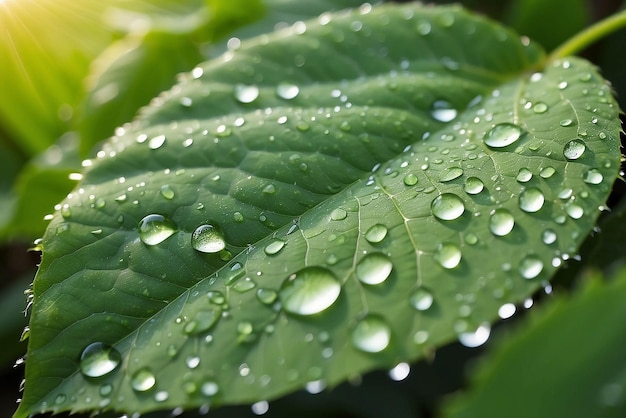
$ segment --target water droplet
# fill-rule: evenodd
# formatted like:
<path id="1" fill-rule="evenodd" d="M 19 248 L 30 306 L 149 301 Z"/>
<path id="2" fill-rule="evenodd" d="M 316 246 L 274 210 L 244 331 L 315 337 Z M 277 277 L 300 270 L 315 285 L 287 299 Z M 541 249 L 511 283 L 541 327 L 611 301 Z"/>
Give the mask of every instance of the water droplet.
<path id="1" fill-rule="evenodd" d="M 556 170 L 552 167 L 548 166 L 548 167 L 543 168 L 540 173 L 540 175 L 542 178 L 547 179 L 551 177 L 555 174 Z"/>
<path id="2" fill-rule="evenodd" d="M 200 363 L 200 358 L 197 356 L 190 356 L 185 359 L 185 362 L 188 368 L 193 369 L 197 367 Z"/>
<path id="3" fill-rule="evenodd" d="M 67 400 L 67 396 L 64 394 L 59 394 L 55 399 L 55 404 L 58 405 L 62 404 Z"/>
<path id="4" fill-rule="evenodd" d="M 414 293 L 410 296 L 410 303 L 416 310 L 420 311 L 424 311 L 429 309 L 432 305 L 434 301 L 434 298 L 431 292 L 427 289 L 423 287 L 419 287 L 421 288 L 416 289 Z"/>
<path id="5" fill-rule="evenodd" d="M 184 328 L 184 333 L 191 335 L 195 335 L 203 333 L 213 328 L 221 316 L 222 312 L 221 308 L 215 308 L 213 309 L 208 309 L 200 311 L 195 315 L 194 319 L 186 324 Z"/>
<path id="6" fill-rule="evenodd" d="M 215 304 L 216 305 L 221 305 L 225 303 L 226 299 L 224 295 L 221 292 L 217 291 L 208 291 L 207 293 L 207 297 L 211 303 Z"/>
<path id="7" fill-rule="evenodd" d="M 266 401 L 259 401 L 251 405 L 251 409 L 254 414 L 257 415 L 263 415 L 268 412 L 269 408 L 269 403 Z"/>
<path id="8" fill-rule="evenodd" d="M 483 183 L 479 178 L 475 177 L 468 177 L 465 182 L 464 189 L 464 190 L 467 194 L 474 195 L 478 194 L 484 189 L 484 185 Z"/>
<path id="9" fill-rule="evenodd" d="M 175 193 L 173 189 L 168 185 L 167 184 L 160 187 L 160 194 L 166 199 L 170 200 L 174 198 L 175 197 Z"/>
<path id="10" fill-rule="evenodd" d="M 510 318 L 514 314 L 516 310 L 516 306 L 512 303 L 506 303 L 501 306 L 498 310 L 498 314 L 501 319 L 505 319 Z"/>
<path id="11" fill-rule="evenodd" d="M 440 220 L 454 220 L 460 217 L 464 213 L 465 209 L 463 202 L 457 195 L 450 193 L 443 193 L 434 199 L 431 204 L 431 210 L 433 215 Z"/>
<path id="12" fill-rule="evenodd" d="M 443 173 L 439 179 L 440 182 L 446 182 L 451 181 L 460 177 L 463 175 L 463 170 L 459 167 L 451 167 Z"/>
<path id="13" fill-rule="evenodd" d="M 568 142 L 564 147 L 563 152 L 564 157 L 569 160 L 575 160 L 581 157 L 586 150 L 586 146 L 583 140 L 578 138 Z"/>
<path id="14" fill-rule="evenodd" d="M 519 126 L 508 123 L 502 123 L 495 126 L 485 134 L 483 140 L 488 147 L 497 148 L 501 148 L 512 144 L 518 140 L 523 134 L 523 130 Z"/>
<path id="15" fill-rule="evenodd" d="M 521 260 L 519 265 L 518 270 L 522 277 L 526 279 L 532 279 L 538 276 L 542 271 L 544 266 L 542 260 L 537 256 L 532 254 L 525 257 Z"/>
<path id="16" fill-rule="evenodd" d="M 490 333 L 490 323 L 483 323 L 474 330 L 469 332 L 465 331 L 458 334 L 458 339 L 461 344 L 467 347 L 472 348 L 478 347 L 482 345 L 489 339 Z"/>
<path id="17" fill-rule="evenodd" d="M 537 188 L 532 187 L 525 190 L 520 194 L 519 201 L 519 207 L 524 211 L 529 213 L 533 213 L 539 211 L 543 206 L 545 199 L 543 193 Z"/>
<path id="18" fill-rule="evenodd" d="M 390 378 L 395 381 L 401 381 L 407 378 L 410 373 L 410 365 L 407 363 L 402 362 L 398 364 L 388 372 Z"/>
<path id="19" fill-rule="evenodd" d="M 156 379 L 153 373 L 147 368 L 141 368 L 134 373 L 131 378 L 131 386 L 135 391 L 142 392 L 148 391 L 154 387 L 156 383 Z"/>
<path id="20" fill-rule="evenodd" d="M 598 170 L 594 168 L 588 170 L 585 174 L 583 179 L 586 183 L 595 185 L 599 184 L 603 181 L 603 177 L 602 173 Z"/>
<path id="21" fill-rule="evenodd" d="M 198 251 L 206 253 L 216 253 L 224 249 L 226 244 L 223 236 L 220 230 L 216 227 L 212 225 L 200 225 L 192 234 L 191 241 L 192 247 Z"/>
<path id="22" fill-rule="evenodd" d="M 278 296 L 278 292 L 272 289 L 259 288 L 257 291 L 256 295 L 258 300 L 262 303 L 268 305 L 272 304 L 277 300 Z"/>
<path id="23" fill-rule="evenodd" d="M 548 110 L 548 106 L 545 103 L 541 102 L 537 102 L 533 107 L 533 111 L 538 114 L 542 114 L 546 112 Z"/>
<path id="24" fill-rule="evenodd" d="M 492 233 L 497 236 L 505 236 L 509 234 L 512 230 L 515 224 L 513 215 L 506 209 L 502 208 L 498 208 L 493 211 L 490 217 L 489 224 L 489 228 Z"/>
<path id="25" fill-rule="evenodd" d="M 293 84 L 287 83 L 280 83 L 277 87 L 276 92 L 279 97 L 283 99 L 288 100 L 294 99 L 298 95 L 300 91 L 299 87 Z"/>
<path id="26" fill-rule="evenodd" d="M 80 357 L 79 366 L 81 373 L 85 376 L 95 378 L 104 376 L 112 372 L 118 367 L 121 362 L 121 354 L 114 348 L 101 342 L 95 342 L 88 345 L 82 352 Z"/>
<path id="27" fill-rule="evenodd" d="M 533 175 L 532 174 L 527 168 L 521 168 L 518 172 L 516 179 L 519 182 L 523 183 L 527 182 L 531 180 Z"/>
<path id="28" fill-rule="evenodd" d="M 390 276 L 393 266 L 389 257 L 381 253 L 376 252 L 374 253 L 370 253 L 366 255 L 360 260 L 356 266 L 355 273 L 356 277 L 363 283 L 370 285 L 375 285 L 383 283 Z"/>
<path id="29" fill-rule="evenodd" d="M 279 253 L 284 247 L 286 243 L 285 241 L 278 239 L 274 238 L 270 243 L 266 245 L 264 251 L 266 255 L 275 255 Z"/>
<path id="30" fill-rule="evenodd" d="M 546 229 L 541 233 L 542 240 L 545 244 L 549 245 L 557 241 L 557 236 L 556 232 L 551 229 Z"/>
<path id="31" fill-rule="evenodd" d="M 343 209 L 339 208 L 335 208 L 331 213 L 330 216 L 331 220 L 336 221 L 342 220 L 346 219 L 347 215 L 347 212 Z"/>
<path id="32" fill-rule="evenodd" d="M 239 102 L 244 103 L 250 103 L 257 99 L 259 95 L 259 90 L 257 86 L 253 85 L 247 85 L 239 84 L 235 86 L 234 93 L 235 97 Z"/>
<path id="33" fill-rule="evenodd" d="M 449 122 L 453 120 L 457 117 L 457 110 L 448 102 L 444 100 L 438 100 L 433 103 L 431 113 L 432 117 L 437 120 L 441 122 Z"/>
<path id="34" fill-rule="evenodd" d="M 403 179 L 404 184 L 407 186 L 412 186 L 418 183 L 418 179 L 416 175 L 412 173 L 407 173 Z"/>
<path id="35" fill-rule="evenodd" d="M 571 126 L 573 124 L 573 120 L 571 119 L 564 119 L 560 121 L 560 126 L 565 127 Z"/>
<path id="36" fill-rule="evenodd" d="M 339 281 L 330 270 L 320 267 L 313 266 L 307 267 L 289 276 L 282 284 L 279 295 L 283 308 L 288 312 L 299 315 L 313 315 L 322 312 L 331 306 L 339 297 L 341 290 L 341 285 Z"/>
<path id="37" fill-rule="evenodd" d="M 210 397 L 216 395 L 219 391 L 219 387 L 217 383 L 213 381 L 206 381 L 201 385 L 200 390 L 203 395 L 206 396 Z"/>
<path id="38" fill-rule="evenodd" d="M 435 254 L 435 259 L 441 266 L 445 268 L 450 269 L 457 267 L 461 261 L 462 255 L 459 247 L 454 244 L 450 243 L 443 243 L 438 246 L 438 250 Z"/>
<path id="39" fill-rule="evenodd" d="M 256 283 L 249 277 L 246 277 L 246 278 L 239 280 L 234 283 L 233 288 L 236 292 L 242 293 L 246 292 L 256 287 Z"/>
<path id="40" fill-rule="evenodd" d="M 358 322 L 358 323 L 352 332 L 352 341 L 355 347 L 360 350 L 369 353 L 377 353 L 382 351 L 389 346 L 391 336 L 391 331 L 384 319 L 376 315 L 368 315 Z"/>
<path id="41" fill-rule="evenodd" d="M 159 135 L 152 138 L 148 141 L 148 147 L 151 149 L 157 149 L 164 145 L 166 141 L 166 139 L 165 135 Z"/>
<path id="42" fill-rule="evenodd" d="M 584 214 L 584 209 L 580 206 L 572 201 L 571 201 L 566 204 L 565 209 L 566 213 L 573 219 L 580 219 Z"/>
<path id="43" fill-rule="evenodd" d="M 478 243 L 478 236 L 475 234 L 471 232 L 467 232 L 469 233 L 465 234 L 464 241 L 469 245 L 474 245 Z"/>
<path id="44" fill-rule="evenodd" d="M 375 224 L 369 228 L 365 234 L 365 238 L 369 243 L 373 244 L 382 242 L 388 234 L 388 230 L 386 226 L 382 224 Z"/>
<path id="45" fill-rule="evenodd" d="M 158 214 L 150 214 L 143 218 L 139 223 L 139 236 L 142 242 L 147 245 L 157 245 L 164 241 L 177 231 L 176 225 L 163 216 Z"/>

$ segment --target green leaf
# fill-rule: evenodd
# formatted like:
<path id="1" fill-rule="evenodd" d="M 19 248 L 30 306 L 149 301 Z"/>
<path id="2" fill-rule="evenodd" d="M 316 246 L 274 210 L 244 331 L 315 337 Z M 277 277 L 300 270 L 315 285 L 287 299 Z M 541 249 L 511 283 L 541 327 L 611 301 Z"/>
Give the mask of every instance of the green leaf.
<path id="1" fill-rule="evenodd" d="M 574 253 L 592 227 L 619 171 L 619 111 L 607 85 L 588 62 L 575 58 L 545 63 L 542 49 L 494 23 L 456 8 L 435 8 L 411 4 L 382 6 L 329 15 L 245 42 L 239 48 L 196 68 L 171 90 L 162 94 L 91 160 L 77 189 L 61 204 L 44 237 L 42 263 L 34 284 L 25 390 L 16 418 L 42 411 L 109 409 L 140 413 L 160 409 L 255 402 L 274 398 L 312 382 L 331 386 L 367 371 L 414 359 L 457 338 L 469 347 L 484 344 L 501 305 L 522 301 L 549 279 L 565 256 Z"/>
<path id="2" fill-rule="evenodd" d="M 622 350 L 626 343 L 626 323 L 616 318 L 624 318 L 626 314 L 626 271 L 621 270 L 610 283 L 603 284 L 597 275 L 586 288 L 570 300 L 560 297 L 552 304 L 539 311 L 531 313 L 530 322 L 496 347 L 493 353 L 487 357 L 474 381 L 474 386 L 467 395 L 457 398 L 448 408 L 446 417 L 523 417 L 534 416 L 567 417 L 577 416 L 610 417 L 622 417 L 626 403 L 623 392 L 626 384 L 626 363 Z"/>

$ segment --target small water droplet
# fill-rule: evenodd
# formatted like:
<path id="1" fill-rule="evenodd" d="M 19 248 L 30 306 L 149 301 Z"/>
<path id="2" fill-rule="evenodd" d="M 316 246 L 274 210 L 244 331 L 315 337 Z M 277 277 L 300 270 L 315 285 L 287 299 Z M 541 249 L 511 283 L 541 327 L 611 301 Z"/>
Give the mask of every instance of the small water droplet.
<path id="1" fill-rule="evenodd" d="M 259 288 L 257 291 L 256 295 L 258 300 L 262 303 L 268 305 L 272 304 L 277 300 L 278 296 L 278 292 L 272 289 Z"/>
<path id="2" fill-rule="evenodd" d="M 264 249 L 265 254 L 268 255 L 275 255 L 279 253 L 285 246 L 286 242 L 282 240 L 275 238 L 269 244 L 268 243 Z"/>
<path id="3" fill-rule="evenodd" d="M 279 97 L 286 100 L 291 100 L 298 96 L 300 90 L 298 86 L 293 84 L 287 83 L 280 83 L 277 87 L 276 92 Z"/>
<path id="4" fill-rule="evenodd" d="M 596 185 L 602 183 L 603 179 L 603 177 L 602 173 L 598 170 L 594 168 L 588 170 L 585 174 L 583 179 L 585 183 L 592 184 Z"/>
<path id="5" fill-rule="evenodd" d="M 235 281 L 233 285 L 233 289 L 239 293 L 243 293 L 248 291 L 256 287 L 256 283 L 249 277 L 239 280 Z"/>
<path id="6" fill-rule="evenodd" d="M 483 183 L 479 178 L 475 177 L 468 177 L 465 182 L 464 186 L 464 190 L 467 194 L 474 195 L 479 194 L 484 189 L 484 185 Z"/>
<path id="7" fill-rule="evenodd" d="M 512 230 L 515 223 L 513 215 L 506 209 L 502 208 L 499 208 L 494 210 L 491 214 L 489 221 L 489 228 L 492 233 L 497 236 L 505 236 L 509 234 Z"/>
<path id="8" fill-rule="evenodd" d="M 467 347 L 472 348 L 478 347 L 482 345 L 489 339 L 490 333 L 490 323 L 484 323 L 479 326 L 473 331 L 466 331 L 458 333 L 458 339 L 461 344 Z"/>
<path id="9" fill-rule="evenodd" d="M 527 168 L 521 168 L 518 172 L 516 179 L 519 182 L 523 183 L 527 182 L 531 180 L 533 175 L 532 174 Z"/>
<path id="10" fill-rule="evenodd" d="M 568 142 L 564 147 L 563 152 L 564 157 L 569 160 L 576 160 L 582 156 L 586 149 L 586 145 L 582 139 L 577 138 Z"/>
<path id="11" fill-rule="evenodd" d="M 443 243 L 438 246 L 438 250 L 435 254 L 435 260 L 443 267 L 447 269 L 451 269 L 457 267 L 461 260 L 462 256 L 461 251 L 457 245 L 450 243 Z"/>
<path id="12" fill-rule="evenodd" d="M 460 177 L 463 175 L 463 170 L 459 167 L 451 167 L 443 173 L 439 179 L 440 182 L 446 182 L 451 181 Z"/>
<path id="13" fill-rule="evenodd" d="M 263 415 L 268 412 L 269 408 L 269 403 L 266 401 L 259 401 L 251 405 L 251 409 L 254 414 L 257 415 Z"/>
<path id="14" fill-rule="evenodd" d="M 365 234 L 365 238 L 369 243 L 373 244 L 382 242 L 386 237 L 388 233 L 388 229 L 385 225 L 381 224 L 375 224 L 369 228 Z"/>
<path id="15" fill-rule="evenodd" d="M 119 365 L 122 359 L 120 353 L 114 348 L 101 342 L 95 342 L 88 345 L 82 352 L 80 357 L 79 366 L 81 373 L 85 376 L 93 378 L 96 378 L 104 376 L 114 371 Z"/>
<path id="16" fill-rule="evenodd" d="M 342 220 L 346 219 L 347 215 L 347 212 L 343 209 L 339 208 L 335 208 L 331 213 L 330 216 L 331 220 L 336 221 Z"/>
<path id="17" fill-rule="evenodd" d="M 552 244 L 557 241 L 557 236 L 556 232 L 551 229 L 547 228 L 549 229 L 544 230 L 541 235 L 542 239 L 543 242 L 548 245 Z"/>
<path id="18" fill-rule="evenodd" d="M 188 368 L 193 369 L 197 367 L 200 363 L 200 357 L 196 356 L 190 356 L 185 359 L 185 362 Z"/>
<path id="19" fill-rule="evenodd" d="M 253 85 L 247 85 L 239 84 L 235 86 L 234 93 L 235 97 L 239 102 L 247 104 L 247 103 L 251 103 L 258 98 L 259 94 L 259 90 L 257 86 Z"/>
<path id="20" fill-rule="evenodd" d="M 509 318 L 515 314 L 516 310 L 516 306 L 512 303 L 504 303 L 498 310 L 498 314 L 501 319 L 505 319 Z"/>
<path id="21" fill-rule="evenodd" d="M 560 126 L 565 127 L 571 126 L 573 124 L 573 120 L 568 118 L 569 119 L 564 119 L 560 121 Z"/>
<path id="22" fill-rule="evenodd" d="M 219 392 L 219 385 L 215 382 L 210 380 L 203 383 L 200 388 L 201 393 L 205 396 L 211 397 L 215 395 Z"/>
<path id="23" fill-rule="evenodd" d="M 549 110 L 547 104 L 541 102 L 537 102 L 533 107 L 533 111 L 538 114 L 542 114 Z"/>
<path id="24" fill-rule="evenodd" d="M 434 301 L 434 298 L 431 292 L 427 288 L 421 287 L 414 291 L 410 298 L 410 303 L 416 310 L 420 311 L 424 311 L 429 309 L 432 305 Z"/>
<path id="25" fill-rule="evenodd" d="M 368 315 L 358 322 L 358 323 L 352 332 L 352 341 L 355 347 L 360 350 L 369 353 L 377 353 L 382 351 L 389 346 L 391 335 L 391 331 L 387 323 L 382 317 L 375 315 Z"/>
<path id="26" fill-rule="evenodd" d="M 545 199 L 543 193 L 537 188 L 532 187 L 525 190 L 520 194 L 519 199 L 519 207 L 524 211 L 529 213 L 533 213 L 539 211 L 543 206 Z"/>
<path id="27" fill-rule="evenodd" d="M 166 140 L 166 139 L 165 135 L 159 135 L 152 138 L 148 141 L 148 146 L 149 148 L 154 150 L 159 148 L 165 144 Z"/>
<path id="28" fill-rule="evenodd" d="M 146 367 L 138 370 L 132 375 L 131 380 L 131 386 L 135 391 L 140 392 L 144 392 L 149 390 L 153 388 L 156 383 L 156 379 L 153 373 Z"/>
<path id="29" fill-rule="evenodd" d="M 418 178 L 415 174 L 411 173 L 407 173 L 403 179 L 404 184 L 407 186 L 412 186 L 418 183 Z"/>
<path id="30" fill-rule="evenodd" d="M 207 309 L 199 311 L 194 317 L 194 319 L 186 324 L 184 328 L 184 333 L 191 335 L 197 335 L 208 331 L 213 328 L 221 316 L 222 312 L 221 308 L 215 308 L 213 309 Z"/>
<path id="31" fill-rule="evenodd" d="M 433 215 L 440 220 L 454 220 L 460 217 L 464 213 L 465 209 L 463 201 L 457 195 L 450 193 L 444 193 L 434 198 L 431 204 L 431 210 Z"/>
<path id="32" fill-rule="evenodd" d="M 577 204 L 572 201 L 571 201 L 566 204 L 565 209 L 566 213 L 573 219 L 580 219 L 584 214 L 584 210 L 581 206 Z"/>
<path id="33" fill-rule="evenodd" d="M 556 172 L 556 170 L 552 167 L 549 166 L 544 168 L 540 171 L 540 176 L 545 179 L 551 178 Z"/>
<path id="34" fill-rule="evenodd" d="M 410 373 L 410 365 L 407 363 L 402 362 L 398 364 L 388 372 L 390 378 L 395 381 L 401 381 L 407 378 Z"/>
<path id="35" fill-rule="evenodd" d="M 393 268 L 392 262 L 387 255 L 376 252 L 374 253 L 370 253 L 366 255 L 360 260 L 356 266 L 355 273 L 356 277 L 363 283 L 370 285 L 375 285 L 383 283 L 390 275 Z"/>
<path id="36" fill-rule="evenodd" d="M 67 399 L 67 396 L 64 394 L 58 394 L 55 399 L 55 403 L 56 405 L 60 405 L 64 403 Z"/>
<path id="37" fill-rule="evenodd" d="M 177 231 L 176 225 L 163 216 L 158 214 L 150 214 L 143 218 L 139 223 L 139 236 L 142 242 L 147 245 L 157 245 L 164 241 Z"/>
<path id="38" fill-rule="evenodd" d="M 173 189 L 168 185 L 167 184 L 160 187 L 160 194 L 166 199 L 170 200 L 174 198 L 175 197 L 175 193 Z"/>
<path id="39" fill-rule="evenodd" d="M 320 267 L 312 266 L 303 268 L 303 269 L 289 276 L 283 283 L 280 290 L 279 295 L 283 308 L 288 312 L 299 315 L 313 315 L 321 312 L 333 305 L 338 298 L 341 292 L 341 284 L 334 274 L 330 270 Z"/>
<path id="40" fill-rule="evenodd" d="M 518 267 L 518 271 L 524 279 L 532 279 L 538 276 L 542 272 L 544 265 L 542 260 L 538 256 L 530 254 L 524 257 L 520 262 Z"/>
<path id="41" fill-rule="evenodd" d="M 444 100 L 438 100 L 433 103 L 431 113 L 432 117 L 437 120 L 441 122 L 449 122 L 453 120 L 457 117 L 457 110 L 448 102 Z"/>
<path id="42" fill-rule="evenodd" d="M 216 253 L 224 249 L 226 244 L 223 235 L 219 229 L 212 225 L 200 225 L 192 234 L 191 241 L 192 247 L 198 251 L 205 253 Z"/>
<path id="43" fill-rule="evenodd" d="M 519 126 L 509 123 L 502 123 L 497 125 L 496 125 L 484 135 L 483 140 L 488 147 L 497 148 L 501 148 L 512 144 L 518 140 L 523 134 L 523 130 Z"/>

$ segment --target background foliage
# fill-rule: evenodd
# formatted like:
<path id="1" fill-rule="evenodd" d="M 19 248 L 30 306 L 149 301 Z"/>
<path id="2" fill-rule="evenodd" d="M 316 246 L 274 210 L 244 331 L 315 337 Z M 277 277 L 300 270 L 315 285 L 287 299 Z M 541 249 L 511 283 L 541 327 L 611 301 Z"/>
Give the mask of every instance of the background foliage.
<path id="1" fill-rule="evenodd" d="M 178 73 L 190 70 L 200 61 L 218 54 L 241 38 L 271 30 L 275 27 L 314 16 L 326 10 L 359 4 L 349 0 L 308 2 L 292 0 L 239 1 L 164 0 L 132 2 L 132 6 L 121 0 L 75 2 L 71 1 L 0 0 L 0 63 L 0 131 L 0 225 L 2 273 L 0 311 L 3 315 L 0 330 L 4 349 L 0 357 L 5 388 L 14 388 L 2 394 L 0 410 L 7 414 L 13 412 L 23 368 L 12 368 L 15 361 L 26 349 L 18 340 L 26 322 L 21 312 L 25 307 L 23 293 L 33 276 L 39 253 L 26 251 L 44 231 L 44 217 L 74 187 L 70 174 L 79 171 L 81 160 L 92 155 L 100 142 L 112 134 L 121 123 L 132 119 L 138 108 L 146 104 L 162 90 L 172 85 Z M 401 382 L 394 382 L 382 371 L 366 375 L 362 382 L 342 385 L 334 391 L 313 396 L 303 393 L 298 393 L 272 404 L 270 416 L 288 415 L 293 405 L 303 405 L 315 416 L 383 416 L 431 416 L 450 394 L 466 388 L 469 364 L 510 332 L 508 324 L 483 348 L 471 351 L 455 344 L 439 350 L 432 361 L 415 364 L 409 377 Z M 509 25 L 550 49 L 591 23 L 626 6 L 619 1 L 546 0 L 468 1 L 460 3 Z M 622 219 L 625 207 L 623 185 L 618 181 L 609 202 L 612 212 L 605 214 L 600 225 L 601 232 L 589 238 L 581 252 L 581 262 L 569 262 L 555 280 L 552 293 L 536 295 L 534 303 L 549 305 L 554 293 L 561 300 L 590 278 L 588 270 L 594 268 L 607 275 L 623 264 L 625 257 L 620 241 L 626 227 Z M 595 45 L 582 54 L 602 69 L 603 76 L 612 82 L 619 99 L 626 97 L 625 56 L 614 53 L 626 46 L 626 35 L 622 31 Z M 217 414 L 251 414 L 248 407 L 224 409 Z M 525 322 L 526 313 L 520 313 L 506 322 Z"/>

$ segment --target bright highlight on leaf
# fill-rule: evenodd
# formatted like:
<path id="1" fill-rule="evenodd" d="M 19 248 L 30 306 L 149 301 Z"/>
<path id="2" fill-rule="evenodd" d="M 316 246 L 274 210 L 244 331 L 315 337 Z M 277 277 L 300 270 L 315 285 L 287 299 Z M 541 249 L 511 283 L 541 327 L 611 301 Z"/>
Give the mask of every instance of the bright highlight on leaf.
<path id="1" fill-rule="evenodd" d="M 47 411 L 113 410 L 141 414 L 150 410 L 248 403 L 266 411 L 269 400 L 303 387 L 330 387 L 368 370 L 405 364 L 455 339 L 472 348 L 487 342 L 493 321 L 506 316 L 544 283 L 577 248 L 593 226 L 619 169 L 619 112 L 609 88 L 590 63 L 573 57 L 547 62 L 541 49 L 494 23 L 454 7 L 436 8 L 411 4 L 369 7 L 319 17 L 243 43 L 238 48 L 199 66 L 146 107 L 136 121 L 121 127 L 86 166 L 82 182 L 59 206 L 42 241 L 43 260 L 35 282 L 24 397 L 16 418 Z"/>

